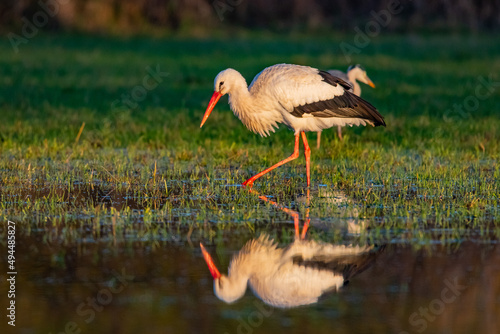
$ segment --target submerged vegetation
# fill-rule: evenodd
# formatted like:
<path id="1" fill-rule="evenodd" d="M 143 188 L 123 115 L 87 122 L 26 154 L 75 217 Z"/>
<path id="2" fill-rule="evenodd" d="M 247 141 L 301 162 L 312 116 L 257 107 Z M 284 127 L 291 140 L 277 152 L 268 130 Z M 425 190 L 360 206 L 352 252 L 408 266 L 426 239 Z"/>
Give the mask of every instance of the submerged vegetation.
<path id="1" fill-rule="evenodd" d="M 129 234 L 160 242 L 204 238 L 220 240 L 230 231 L 274 230 L 283 241 L 293 237 L 293 227 L 285 227 L 294 219 L 237 185 L 256 172 L 289 155 L 293 149 L 292 133 L 283 127 L 266 139 L 247 131 L 224 103 L 220 103 L 202 130 L 198 126 L 213 89 L 213 79 L 218 72 L 230 66 L 242 72 L 248 83 L 262 68 L 277 63 L 300 63 L 324 69 L 348 67 L 337 45 L 350 36 L 306 38 L 251 34 L 232 38 L 194 39 L 187 38 L 135 39 L 38 35 L 16 55 L 7 43 L 0 44 L 0 109 L 3 117 L 0 126 L 0 220 L 15 220 L 28 232 L 41 229 L 47 231 L 46 238 L 58 238 L 62 243 L 77 239 L 126 240 Z M 311 229 L 312 237 L 340 241 L 353 234 L 376 242 L 382 240 L 420 245 L 435 240 L 456 242 L 471 236 L 488 240 L 500 237 L 500 117 L 500 45 L 494 36 L 439 37 L 395 36 L 377 38 L 354 59 L 367 69 L 377 89 L 364 88 L 363 94 L 386 118 L 387 128 L 351 128 L 344 130 L 344 142 L 339 142 L 334 130 L 323 132 L 322 149 L 312 151 L 312 186 L 308 213 L 313 225 L 346 226 L 353 222 L 366 227 L 358 231 L 330 229 L 324 235 Z M 302 157 L 256 181 L 254 189 L 284 206 L 305 214 L 305 165 Z M 309 134 L 309 140 L 314 144 L 315 134 Z"/>

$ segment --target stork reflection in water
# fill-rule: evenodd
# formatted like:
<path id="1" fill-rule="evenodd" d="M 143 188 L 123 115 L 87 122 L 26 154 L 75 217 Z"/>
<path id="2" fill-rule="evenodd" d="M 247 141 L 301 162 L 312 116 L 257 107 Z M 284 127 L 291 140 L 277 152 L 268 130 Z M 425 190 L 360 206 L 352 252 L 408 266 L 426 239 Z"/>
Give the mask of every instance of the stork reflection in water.
<path id="1" fill-rule="evenodd" d="M 220 274 L 212 258 L 204 246 L 200 244 L 203 255 L 214 280 L 214 292 L 218 298 L 228 303 L 232 303 L 244 296 L 248 285 L 256 296 L 268 304 L 276 307 L 287 308 L 316 303 L 320 297 L 329 292 L 336 292 L 352 278 L 366 269 L 372 264 L 380 251 L 368 246 L 334 245 L 305 239 L 309 221 L 307 217 L 302 233 L 300 233 L 299 220 L 299 213 L 293 210 L 285 208 L 252 190 L 251 193 L 257 194 L 259 198 L 288 213 L 294 218 L 295 226 L 295 242 L 281 249 L 272 238 L 264 234 L 257 238 L 250 241 L 232 258 L 227 275 Z"/>

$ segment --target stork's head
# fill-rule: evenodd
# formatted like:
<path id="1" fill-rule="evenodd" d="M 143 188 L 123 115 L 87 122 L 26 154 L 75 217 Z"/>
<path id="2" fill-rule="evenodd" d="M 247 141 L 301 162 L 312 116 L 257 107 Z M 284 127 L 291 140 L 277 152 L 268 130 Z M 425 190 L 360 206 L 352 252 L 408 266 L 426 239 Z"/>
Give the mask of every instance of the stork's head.
<path id="1" fill-rule="evenodd" d="M 207 119 L 220 98 L 222 96 L 231 92 L 232 88 L 242 84 L 247 85 L 244 79 L 239 72 L 233 69 L 229 68 L 228 69 L 221 71 L 216 77 L 214 81 L 214 92 L 201 122 L 200 129 Z"/>
<path id="2" fill-rule="evenodd" d="M 227 303 L 231 303 L 241 298 L 245 293 L 247 287 L 247 283 L 248 279 L 243 278 L 238 280 L 237 277 L 229 277 L 225 275 L 221 275 L 219 271 L 216 267 L 210 255 L 206 250 L 200 242 L 200 246 L 205 260 L 211 273 L 214 280 L 214 292 L 217 297 Z"/>
<path id="3" fill-rule="evenodd" d="M 357 80 L 370 86 L 375 89 L 375 85 L 367 75 L 367 73 L 365 69 L 359 64 L 356 65 L 352 66 L 349 67 L 347 72 L 350 79 L 351 80 Z"/>

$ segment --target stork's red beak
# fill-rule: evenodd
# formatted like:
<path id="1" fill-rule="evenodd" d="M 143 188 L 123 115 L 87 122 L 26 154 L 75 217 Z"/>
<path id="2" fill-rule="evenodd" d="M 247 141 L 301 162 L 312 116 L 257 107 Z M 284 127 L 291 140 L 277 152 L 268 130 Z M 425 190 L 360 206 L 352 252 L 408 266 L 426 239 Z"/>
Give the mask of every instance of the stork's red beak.
<path id="1" fill-rule="evenodd" d="M 200 246 L 205 260 L 212 275 L 214 279 L 217 279 L 221 277 L 221 275 L 214 263 L 211 256 L 210 255 L 203 245 L 200 242 Z"/>
<path id="2" fill-rule="evenodd" d="M 207 120 L 213 109 L 222 95 L 220 92 L 215 91 L 212 96 L 202 120 L 200 127 L 201 128 L 205 122 Z"/>

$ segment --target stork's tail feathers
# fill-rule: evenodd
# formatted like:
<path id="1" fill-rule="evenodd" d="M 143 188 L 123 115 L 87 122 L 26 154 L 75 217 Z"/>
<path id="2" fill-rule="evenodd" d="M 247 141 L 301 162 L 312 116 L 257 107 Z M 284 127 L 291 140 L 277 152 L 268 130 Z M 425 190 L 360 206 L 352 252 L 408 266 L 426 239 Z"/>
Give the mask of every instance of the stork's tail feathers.
<path id="1" fill-rule="evenodd" d="M 343 95 L 337 96 L 331 100 L 321 101 L 311 104 L 311 106 L 303 106 L 303 110 L 293 111 L 296 113 L 302 111 L 302 113 L 309 112 L 314 114 L 319 117 L 327 117 L 331 116 L 340 117 L 351 117 L 364 119 L 375 126 L 386 126 L 386 124 L 383 117 L 374 106 L 362 98 L 349 91 L 351 87 L 348 83 L 341 79 L 332 75 L 325 71 L 319 71 L 319 75 L 322 77 L 323 81 L 335 87 L 339 85 L 343 87 L 345 91 Z M 333 115 L 328 115 L 332 112 L 313 112 L 316 110 L 336 110 Z"/>

